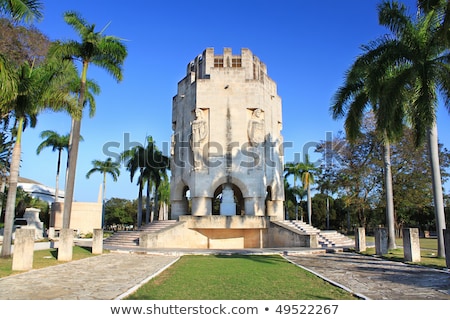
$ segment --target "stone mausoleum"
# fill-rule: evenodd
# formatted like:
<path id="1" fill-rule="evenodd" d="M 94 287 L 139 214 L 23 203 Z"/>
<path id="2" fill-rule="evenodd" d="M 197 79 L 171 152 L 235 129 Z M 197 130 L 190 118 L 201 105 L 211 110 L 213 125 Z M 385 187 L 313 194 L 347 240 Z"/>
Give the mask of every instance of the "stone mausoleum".
<path id="1" fill-rule="evenodd" d="M 178 84 L 177 93 L 173 98 L 171 160 L 171 220 L 153 222 L 137 231 L 139 238 L 129 240 L 143 248 L 176 248 L 221 249 L 298 247 L 316 248 L 324 242 L 319 230 L 303 223 L 284 220 L 283 144 L 281 99 L 278 95 L 275 82 L 268 76 L 266 65 L 248 49 L 242 49 L 239 54 L 233 54 L 231 49 L 226 48 L 220 53 L 216 53 L 213 48 L 208 48 L 187 65 L 186 75 Z M 119 245 L 121 235 L 105 239 L 109 246 Z"/>
<path id="2" fill-rule="evenodd" d="M 268 76 L 266 65 L 248 49 L 242 49 L 240 54 L 233 54 L 231 49 L 225 48 L 222 53 L 215 53 L 213 48 L 208 48 L 188 64 L 185 78 L 178 83 L 177 95 L 173 98 L 172 123 L 173 129 L 171 159 L 171 216 L 173 220 L 183 215 L 202 216 L 216 215 L 225 216 L 266 216 L 279 220 L 283 219 L 284 186 L 283 181 L 282 117 L 281 102 L 275 82 Z"/>

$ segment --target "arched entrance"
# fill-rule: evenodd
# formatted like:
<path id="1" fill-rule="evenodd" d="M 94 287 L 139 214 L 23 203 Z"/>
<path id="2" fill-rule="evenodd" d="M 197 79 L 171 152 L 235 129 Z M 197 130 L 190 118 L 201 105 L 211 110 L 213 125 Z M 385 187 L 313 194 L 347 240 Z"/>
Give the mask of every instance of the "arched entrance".
<path id="1" fill-rule="evenodd" d="M 232 184 L 231 183 L 231 188 L 233 192 L 233 194 L 234 202 L 236 207 L 235 209 L 236 215 L 245 215 L 245 210 L 244 199 L 243 195 L 241 191 L 236 185 Z M 214 192 L 214 196 L 212 200 L 213 201 L 212 206 L 212 214 L 215 215 L 221 215 L 221 206 L 223 195 L 224 188 L 225 184 L 218 186 Z"/>

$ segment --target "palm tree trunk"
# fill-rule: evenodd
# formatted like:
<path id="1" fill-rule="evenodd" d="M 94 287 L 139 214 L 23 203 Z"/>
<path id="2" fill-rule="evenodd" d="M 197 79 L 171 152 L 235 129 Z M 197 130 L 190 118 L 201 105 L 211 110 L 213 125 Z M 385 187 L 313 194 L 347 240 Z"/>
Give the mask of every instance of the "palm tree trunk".
<path id="1" fill-rule="evenodd" d="M 71 213 L 74 193 L 77 161 L 81 130 L 81 124 L 82 112 L 84 104 L 86 86 L 88 63 L 87 61 L 83 61 L 83 67 L 81 77 L 81 83 L 78 101 L 78 107 L 81 114 L 79 115 L 80 119 L 72 118 L 72 127 L 70 135 L 68 168 L 65 192 L 63 222 L 63 228 L 70 228 Z"/>
<path id="2" fill-rule="evenodd" d="M 390 155 L 390 145 L 389 141 L 385 140 L 384 145 L 384 170 L 385 186 L 386 208 L 386 220 L 388 228 L 388 249 L 396 249 L 395 236 L 395 218 L 394 207 L 393 194 L 392 177 Z"/>
<path id="3" fill-rule="evenodd" d="M 13 226 L 15 215 L 15 206 L 19 173 L 20 162 L 21 156 L 21 141 L 22 135 L 24 118 L 20 118 L 18 121 L 17 134 L 16 142 L 15 142 L 12 154 L 11 162 L 10 167 L 9 186 L 6 205 L 5 213 L 4 234 L 2 248 L 0 256 L 3 257 L 7 257 L 11 255 L 12 249 L 11 251 Z"/>
<path id="4" fill-rule="evenodd" d="M 55 188 L 55 202 L 58 202 L 59 198 L 59 178 L 60 172 L 61 160 L 61 156 L 62 150 L 59 150 L 58 154 L 57 167 L 56 177 Z"/>
<path id="5" fill-rule="evenodd" d="M 142 197 L 143 190 L 142 173 L 142 168 L 141 170 L 141 174 L 139 178 L 139 185 L 138 204 L 137 220 L 137 224 L 138 230 L 142 225 Z"/>
<path id="6" fill-rule="evenodd" d="M 81 121 L 79 120 L 73 119 L 69 145 L 69 156 L 67 178 L 66 185 L 64 201 L 64 205 L 63 222 L 62 228 L 66 229 L 70 228 L 71 213 L 74 193 L 75 182 L 76 168 L 77 164 L 78 150 L 80 138 L 81 126 Z"/>
<path id="7" fill-rule="evenodd" d="M 151 188 L 150 183 L 150 179 L 147 179 L 146 194 L 146 224 L 153 221 L 153 217 L 150 217 L 150 209 L 151 211 L 150 204 L 150 193 L 151 195 L 150 188 Z"/>
<path id="8" fill-rule="evenodd" d="M 310 186 L 308 183 L 307 190 L 307 206 L 308 218 L 308 222 L 312 227 L 312 206 L 311 193 Z"/>
<path id="9" fill-rule="evenodd" d="M 446 227 L 443 199 L 442 183 L 441 176 L 439 160 L 439 149 L 438 142 L 437 125 L 435 121 L 433 125 L 427 132 L 428 140 L 429 155 L 430 159 L 432 180 L 432 184 L 434 203 L 435 216 L 436 220 L 436 227 L 438 243 L 438 257 L 445 258 L 445 248 L 443 231 Z"/>

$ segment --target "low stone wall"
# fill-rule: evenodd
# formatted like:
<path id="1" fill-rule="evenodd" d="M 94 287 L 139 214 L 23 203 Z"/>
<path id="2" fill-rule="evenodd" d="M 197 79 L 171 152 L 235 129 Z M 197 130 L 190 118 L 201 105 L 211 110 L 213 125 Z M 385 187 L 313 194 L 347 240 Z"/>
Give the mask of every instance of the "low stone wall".
<path id="1" fill-rule="evenodd" d="M 266 217 L 247 216 L 206 216 L 202 217 L 194 216 L 181 216 L 178 223 L 173 226 L 156 233 L 141 233 L 139 242 L 141 247 L 146 248 L 181 248 L 204 249 L 231 249 L 283 247 L 303 247 L 318 248 L 317 234 L 309 235 L 303 234 L 295 230 L 290 230 L 277 224 Z"/>

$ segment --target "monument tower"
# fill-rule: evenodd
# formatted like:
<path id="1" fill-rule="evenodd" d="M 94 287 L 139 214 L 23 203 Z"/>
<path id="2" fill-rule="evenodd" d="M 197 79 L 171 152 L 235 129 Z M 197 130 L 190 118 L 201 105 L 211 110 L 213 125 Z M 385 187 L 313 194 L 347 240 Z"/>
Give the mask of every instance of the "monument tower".
<path id="1" fill-rule="evenodd" d="M 171 211 L 172 219 L 176 219 L 180 216 L 190 214 L 194 216 L 220 215 L 225 216 L 269 216 L 271 220 L 284 220 L 283 205 L 284 200 L 281 98 L 278 96 L 275 82 L 268 76 L 266 65 L 248 49 L 242 49 L 239 55 L 234 55 L 231 49 L 225 48 L 222 54 L 215 54 L 214 48 L 208 48 L 188 64 L 186 75 L 178 84 L 177 94 L 173 98 L 172 123 L 173 132 L 171 154 Z"/>

